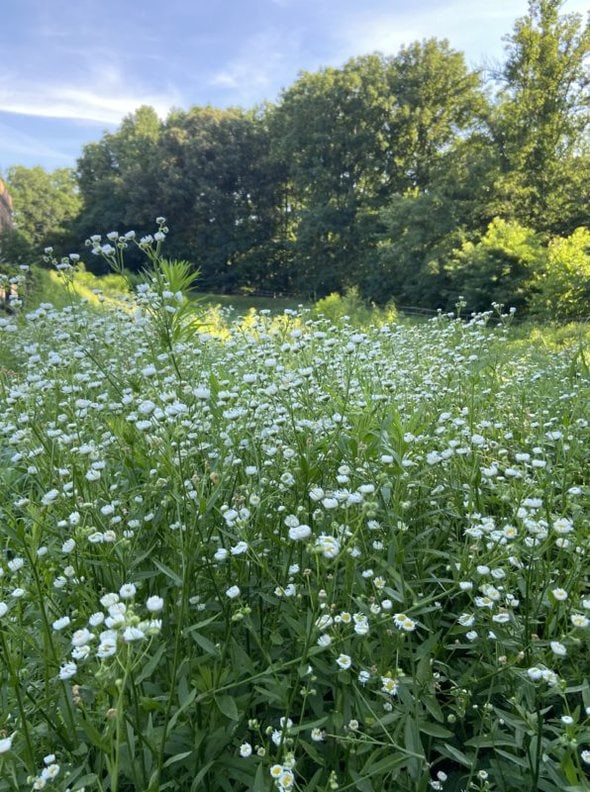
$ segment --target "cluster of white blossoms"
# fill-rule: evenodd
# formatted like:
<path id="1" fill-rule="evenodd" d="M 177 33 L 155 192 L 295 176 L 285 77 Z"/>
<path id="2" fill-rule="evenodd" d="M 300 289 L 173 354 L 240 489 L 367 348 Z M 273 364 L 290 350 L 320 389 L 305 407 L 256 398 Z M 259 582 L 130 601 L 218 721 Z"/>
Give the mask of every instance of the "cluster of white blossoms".
<path id="1" fill-rule="evenodd" d="M 283 763 L 284 764 L 273 764 L 270 769 L 270 774 L 280 792 L 288 792 L 294 788 L 295 782 L 295 774 L 294 776 L 293 768 Z"/>
<path id="2" fill-rule="evenodd" d="M 137 614 L 137 606 L 134 600 L 137 591 L 135 584 L 127 583 L 121 586 L 118 593 L 112 592 L 103 595 L 100 600 L 103 610 L 95 612 L 88 618 L 87 625 L 76 630 L 71 635 L 71 660 L 64 662 L 60 668 L 59 674 L 60 680 L 70 680 L 77 674 L 78 664 L 92 657 L 103 660 L 114 656 L 122 645 L 140 642 L 161 632 L 162 622 L 158 615 L 164 607 L 164 599 L 156 595 L 149 597 L 144 605 L 149 617 L 141 619 Z M 53 631 L 60 632 L 70 626 L 71 620 L 67 615 L 53 621 Z"/>
<path id="3" fill-rule="evenodd" d="M 32 790 L 41 790 L 46 788 L 47 784 L 55 780 L 60 772 L 60 765 L 56 763 L 56 757 L 54 754 L 50 754 L 45 756 L 43 761 L 44 765 L 36 778 L 32 779 Z"/>
<path id="4" fill-rule="evenodd" d="M 438 745 L 437 701 L 444 698 L 450 731 L 464 697 L 473 729 L 490 728 L 482 676 L 518 698 L 531 693 L 550 701 L 549 729 L 577 729 L 560 696 L 566 684 L 576 684 L 590 611 L 584 571 L 587 567 L 587 421 L 580 408 L 589 383 L 567 355 L 556 351 L 542 371 L 530 355 L 517 356 L 505 371 L 493 362 L 504 354 L 502 331 L 444 319 L 414 327 L 390 324 L 360 332 L 346 321 L 338 328 L 310 313 L 257 314 L 231 326 L 197 328 L 195 337 L 159 344 L 162 317 L 172 320 L 187 303 L 171 280 L 148 279 L 124 305 L 93 312 L 43 305 L 17 320 L 0 321 L 0 338 L 9 342 L 19 366 L 18 376 L 0 374 L 0 448 L 7 487 L 0 509 L 5 545 L 0 564 L 0 619 L 10 647 L 42 628 L 47 633 L 10 679 L 50 679 L 47 696 L 55 708 L 67 682 L 84 681 L 84 702 L 101 701 L 101 685 L 126 658 L 142 664 L 152 635 L 179 660 L 188 679 L 211 681 L 218 707 L 202 707 L 204 747 L 224 716 L 232 722 L 230 750 L 244 759 L 240 772 L 271 779 L 279 791 L 296 789 L 315 775 L 318 752 L 359 760 L 363 752 L 346 750 L 357 740 L 366 748 L 390 742 L 387 724 L 408 717 L 417 689 L 437 723 L 430 743 Z M 93 251 L 116 262 L 130 244 L 152 252 L 168 233 L 161 217 L 161 229 L 149 237 L 113 233 L 89 240 Z M 17 726 L 18 700 L 9 683 L 0 744 L 1 762 L 23 761 L 23 730 Z M 257 738 L 237 733 L 237 727 L 268 701 L 274 724 Z M 177 735 L 169 734 L 162 754 L 166 783 L 190 763 L 190 756 L 166 765 Z M 157 663 L 149 664 L 149 689 L 169 697 L 170 680 Z M 128 711 L 128 726 L 143 734 L 148 716 L 156 722 L 162 710 Z M 347 703 L 344 723 L 329 717 L 339 696 Z M 431 788 L 440 790 L 446 778 L 433 762 Z M 192 729 L 191 718 L 180 711 L 171 728 Z M 30 702 L 35 735 L 47 726 Z M 309 751 L 298 753 L 297 768 L 287 753 L 304 740 Z M 173 604 L 169 626 L 162 631 L 164 600 Z M 35 783 L 49 782 L 55 762 L 49 761 Z M 46 676 L 44 643 L 56 649 Z M 319 786 L 330 788 L 333 768 L 325 767 Z M 544 374 L 552 387 L 550 398 L 539 391 Z M 419 668 L 419 681 L 400 669 Z M 123 568 L 136 581 L 120 583 Z M 84 717 L 105 720 L 89 707 Z M 395 713 L 383 723 L 375 712 Z M 276 724 L 287 706 L 292 717 Z M 52 748 L 44 743 L 34 761 Z M 62 263 L 66 275 L 76 261 Z M 500 730 L 511 735 L 508 718 Z"/>
<path id="5" fill-rule="evenodd" d="M 281 792 L 288 792 L 296 787 L 295 769 L 296 761 L 292 748 L 293 740 L 292 734 L 293 720 L 283 715 L 279 720 L 279 727 L 268 726 L 263 733 L 270 738 L 269 749 L 276 751 L 278 749 L 282 755 L 282 761 L 273 763 L 269 768 L 270 775 L 274 782 L 274 786 Z M 245 740 L 239 747 L 239 754 L 241 758 L 248 759 L 253 756 L 262 758 L 267 756 L 267 747 L 260 745 L 253 746 L 251 742 Z M 250 728 L 260 729 L 260 723 L 255 720 L 249 720 Z M 322 738 L 316 735 L 316 741 L 321 741 Z"/>

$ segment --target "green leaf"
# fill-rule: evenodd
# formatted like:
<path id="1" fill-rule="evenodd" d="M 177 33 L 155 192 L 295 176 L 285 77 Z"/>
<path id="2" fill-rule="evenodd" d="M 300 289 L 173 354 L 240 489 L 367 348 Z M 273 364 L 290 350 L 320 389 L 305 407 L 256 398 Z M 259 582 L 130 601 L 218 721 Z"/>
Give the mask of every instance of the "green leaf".
<path id="1" fill-rule="evenodd" d="M 408 756 L 404 753 L 397 753 L 392 750 L 390 753 L 375 761 L 373 755 L 369 758 L 363 767 L 361 777 L 367 777 L 381 774 L 385 772 L 389 772 L 395 768 L 403 766 L 408 764 Z"/>
<path id="2" fill-rule="evenodd" d="M 201 782 L 205 777 L 213 765 L 215 761 L 209 761 L 201 768 L 193 780 L 191 787 L 191 792 L 198 792 L 202 789 Z"/>
<path id="3" fill-rule="evenodd" d="M 168 732 L 170 735 L 173 731 L 177 721 L 179 717 L 187 708 L 191 706 L 197 694 L 197 689 L 193 687 L 187 697 L 182 698 L 182 703 L 175 711 L 170 719 L 168 726 Z"/>
<path id="4" fill-rule="evenodd" d="M 575 785 L 573 786 L 567 785 L 569 786 L 563 787 L 562 786 L 563 792 L 588 792 L 588 786 Z M 539 787 L 541 787 L 541 782 L 539 782 Z"/>
<path id="5" fill-rule="evenodd" d="M 141 709 L 146 712 L 150 712 L 159 710 L 161 711 L 164 705 L 159 701 L 153 699 L 146 696 L 140 698 L 140 703 Z"/>
<path id="6" fill-rule="evenodd" d="M 182 587 L 182 578 L 170 568 L 161 562 L 156 559 L 152 558 L 153 562 L 159 570 L 165 574 L 168 578 L 174 582 L 177 587 Z"/>
<path id="7" fill-rule="evenodd" d="M 110 741 L 100 733 L 90 721 L 84 718 L 81 722 L 82 729 L 83 729 L 91 744 L 103 752 L 108 753 L 110 746 Z"/>
<path id="8" fill-rule="evenodd" d="M 473 766 L 473 759 L 468 757 L 458 749 L 446 742 L 440 749 L 439 747 L 440 752 L 448 757 L 453 759 L 463 766 L 470 768 Z"/>
<path id="9" fill-rule="evenodd" d="M 351 777 L 355 783 L 355 789 L 359 790 L 359 792 L 375 792 L 374 788 L 370 781 L 365 776 L 358 773 L 352 770 L 350 770 Z"/>
<path id="10" fill-rule="evenodd" d="M 508 752 L 498 748 L 496 751 L 497 754 L 507 759 L 512 763 L 524 769 L 529 769 L 529 764 L 528 760 L 524 758 Z"/>
<path id="11" fill-rule="evenodd" d="M 171 757 L 164 763 L 163 767 L 165 768 L 171 766 L 171 765 L 181 761 L 195 752 L 191 750 L 181 753 L 177 754 Z"/>
<path id="12" fill-rule="evenodd" d="M 570 755 L 566 755 L 561 762 L 561 768 L 567 779 L 570 784 L 575 784 L 578 779 L 578 773 Z"/>
<path id="13" fill-rule="evenodd" d="M 195 642 L 205 651 L 205 653 L 214 657 L 219 657 L 219 650 L 215 644 L 207 638 L 206 638 L 199 633 L 193 632 L 191 636 Z"/>
<path id="14" fill-rule="evenodd" d="M 313 760 L 315 764 L 321 767 L 325 766 L 325 759 L 321 754 L 312 744 L 303 740 L 299 743 L 299 747 Z"/>
<path id="15" fill-rule="evenodd" d="M 240 669 L 240 676 L 248 675 L 249 676 L 254 675 L 255 671 L 254 665 L 250 657 L 243 647 L 234 639 L 232 639 L 231 651 L 233 664 L 235 669 Z"/>
<path id="16" fill-rule="evenodd" d="M 464 742 L 464 746 L 467 746 L 477 748 L 494 748 L 498 746 L 514 746 L 514 739 L 509 739 L 505 737 L 493 736 L 485 736 L 479 735 Z"/>
<path id="17" fill-rule="evenodd" d="M 255 776 L 253 783 L 251 792 L 267 792 L 268 786 L 265 782 L 266 782 L 266 776 L 264 770 L 264 766 L 261 764 L 259 764 Z"/>
<path id="18" fill-rule="evenodd" d="M 421 758 L 416 758 L 416 754 L 423 757 L 423 748 L 420 736 L 419 723 L 409 716 L 406 720 L 404 732 L 405 738 L 405 745 L 406 751 L 412 755 L 407 761 L 408 771 L 413 780 L 417 781 L 421 774 L 422 762 Z"/>
<path id="19" fill-rule="evenodd" d="M 239 712 L 235 701 L 233 697 L 228 695 L 222 696 L 215 696 L 215 701 L 221 713 L 231 720 L 239 721 L 240 717 Z"/>
<path id="20" fill-rule="evenodd" d="M 432 716 L 439 722 L 444 722 L 444 714 L 435 696 L 426 694 L 422 696 L 422 703 Z M 451 732 L 449 734 L 445 736 L 451 736 Z"/>
<path id="21" fill-rule="evenodd" d="M 320 767 L 313 776 L 307 783 L 305 788 L 305 792 L 315 792 L 318 788 L 322 774 L 322 770 Z"/>
<path id="22" fill-rule="evenodd" d="M 448 738 L 453 736 L 453 732 L 450 731 L 442 726 L 441 725 L 427 722 L 420 724 L 420 731 L 433 737 Z"/>
<path id="23" fill-rule="evenodd" d="M 84 775 L 84 776 L 76 780 L 74 784 L 71 788 L 73 792 L 75 792 L 82 789 L 86 786 L 90 786 L 94 784 L 98 781 L 98 776 L 93 773 Z"/>
<path id="24" fill-rule="evenodd" d="M 294 635 L 304 640 L 306 636 L 305 624 L 300 620 L 295 619 L 285 614 L 284 619 L 291 629 Z"/>
<path id="25" fill-rule="evenodd" d="M 155 670 L 159 666 L 166 649 L 166 644 L 162 644 L 151 658 L 143 665 L 142 665 L 140 674 L 133 680 L 135 685 L 138 685 L 150 677 Z"/>

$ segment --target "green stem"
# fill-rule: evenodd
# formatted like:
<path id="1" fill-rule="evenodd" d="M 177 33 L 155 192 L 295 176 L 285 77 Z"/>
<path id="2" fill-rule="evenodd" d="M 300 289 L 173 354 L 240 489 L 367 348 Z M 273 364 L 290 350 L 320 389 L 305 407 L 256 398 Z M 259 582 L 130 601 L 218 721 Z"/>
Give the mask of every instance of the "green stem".
<path id="1" fill-rule="evenodd" d="M 4 660 L 16 698 L 25 744 L 27 768 L 29 772 L 35 773 L 35 754 L 32 737 L 30 733 L 27 716 L 20 688 L 18 673 L 11 661 L 11 657 L 8 650 L 4 632 L 0 630 L 0 644 L 5 660 Z"/>
<path id="2" fill-rule="evenodd" d="M 115 681 L 118 688 L 118 694 L 115 709 L 115 734 L 114 757 L 111 761 L 110 772 L 111 792 L 118 792 L 119 786 L 120 760 L 123 729 L 123 725 L 125 721 L 125 693 L 130 670 L 131 647 L 127 646 L 126 653 L 123 679 Z"/>

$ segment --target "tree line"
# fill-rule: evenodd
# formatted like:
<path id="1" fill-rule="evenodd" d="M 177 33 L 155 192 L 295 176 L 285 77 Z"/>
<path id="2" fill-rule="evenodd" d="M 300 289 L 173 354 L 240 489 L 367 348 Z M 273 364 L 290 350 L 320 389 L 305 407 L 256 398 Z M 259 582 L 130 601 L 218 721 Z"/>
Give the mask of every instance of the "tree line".
<path id="1" fill-rule="evenodd" d="M 37 255 L 47 243 L 68 251 L 91 234 L 133 229 L 140 234 L 151 232 L 156 215 L 169 218 L 168 256 L 187 260 L 200 271 L 202 288 L 211 291 L 260 290 L 316 297 L 353 287 L 367 300 L 446 309 L 462 295 L 471 309 L 485 309 L 494 301 L 539 313 L 573 316 L 589 312 L 590 294 L 590 25 L 579 15 L 562 13 L 565 0 L 530 0 L 527 15 L 517 20 L 506 40 L 504 63 L 486 70 L 469 69 L 464 56 L 445 40 L 432 39 L 410 44 L 391 57 L 376 53 L 353 58 L 342 66 L 304 73 L 273 102 L 254 109 L 201 107 L 172 111 L 163 122 L 151 107 L 143 107 L 124 119 L 117 131 L 85 146 L 74 171 L 11 168 L 5 176 L 15 206 L 15 228 L 0 236 L 0 256 L 17 261 Z M 101 264 L 84 253 L 87 266 L 97 271 Z"/>

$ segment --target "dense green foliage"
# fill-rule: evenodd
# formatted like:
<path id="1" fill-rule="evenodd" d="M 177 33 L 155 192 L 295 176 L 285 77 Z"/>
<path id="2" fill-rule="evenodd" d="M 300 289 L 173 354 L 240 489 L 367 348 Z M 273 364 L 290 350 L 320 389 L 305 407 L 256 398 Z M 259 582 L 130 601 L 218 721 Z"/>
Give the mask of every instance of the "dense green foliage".
<path id="1" fill-rule="evenodd" d="M 41 167 L 28 168 L 16 166 L 9 169 L 5 178 L 13 203 L 13 229 L 5 230 L 0 236 L 0 258 L 27 265 L 31 263 L 31 259 L 39 259 L 45 246 L 64 244 L 72 222 L 80 213 L 82 203 L 74 173 L 66 168 L 58 169 L 49 174 Z"/>
<path id="2" fill-rule="evenodd" d="M 251 315 L 215 334 L 186 294 L 193 276 L 184 263 L 162 260 L 156 242 L 138 250 L 150 258 L 145 278 L 123 304 L 93 308 L 74 299 L 61 310 L 45 302 L 33 311 L 0 318 L 0 379 L 0 525 L 0 792 L 47 789 L 56 792 L 353 792 L 506 792 L 590 789 L 590 694 L 587 678 L 590 620 L 588 562 L 590 429 L 587 412 L 590 386 L 588 351 L 582 343 L 555 348 L 512 339 L 509 314 L 479 314 L 467 322 L 448 314 L 415 326 L 387 321 L 357 329 L 338 311 L 337 324 L 311 311 Z M 509 249 L 530 244 L 521 233 L 497 228 L 488 235 Z M 123 236 L 106 256 L 119 269 Z M 61 261 L 62 279 L 72 285 L 73 268 Z M 339 300 L 327 298 L 317 311 L 331 312 Z"/>
<path id="3" fill-rule="evenodd" d="M 502 73 L 502 87 L 491 126 L 500 154 L 497 208 L 505 216 L 533 226 L 535 230 L 558 234 L 570 233 L 578 226 L 588 223 L 589 172 L 590 154 L 588 135 L 590 26 L 582 27 L 575 15 L 558 16 L 563 0 L 536 0 L 530 3 L 529 16 L 516 22 L 514 32 L 508 39 L 507 60 Z"/>
<path id="4" fill-rule="evenodd" d="M 590 231 L 586 228 L 578 228 L 570 237 L 553 239 L 549 245 L 543 264 L 536 272 L 530 303 L 533 313 L 546 317 L 558 316 L 564 319 L 572 319 L 587 312 L 590 304 Z"/>
<path id="5" fill-rule="evenodd" d="M 493 75 L 472 70 L 448 42 L 434 39 L 410 44 L 391 57 L 376 53 L 351 59 L 341 67 L 303 73 L 274 103 L 250 111 L 204 107 L 173 111 L 163 122 L 148 106 L 125 118 L 119 129 L 84 147 L 74 177 L 15 168 L 6 179 L 14 198 L 16 231 L 0 239 L 2 256 L 20 261 L 51 242 L 69 222 L 71 241 L 133 227 L 140 238 L 158 215 L 170 220 L 170 251 L 199 270 L 203 289 L 231 292 L 247 289 L 317 298 L 355 286 L 364 300 L 448 309 L 461 294 L 474 311 L 497 299 L 526 311 L 575 316 L 587 314 L 585 267 L 563 264 L 565 238 L 580 251 L 590 220 L 590 71 L 590 27 L 577 15 L 560 13 L 565 0 L 530 0 L 528 14 L 517 21 L 507 39 L 505 63 Z M 100 259 L 90 257 L 87 266 L 100 270 Z M 575 271 L 576 285 L 569 283 L 568 271 Z M 137 255 L 129 266 L 140 266 Z"/>

